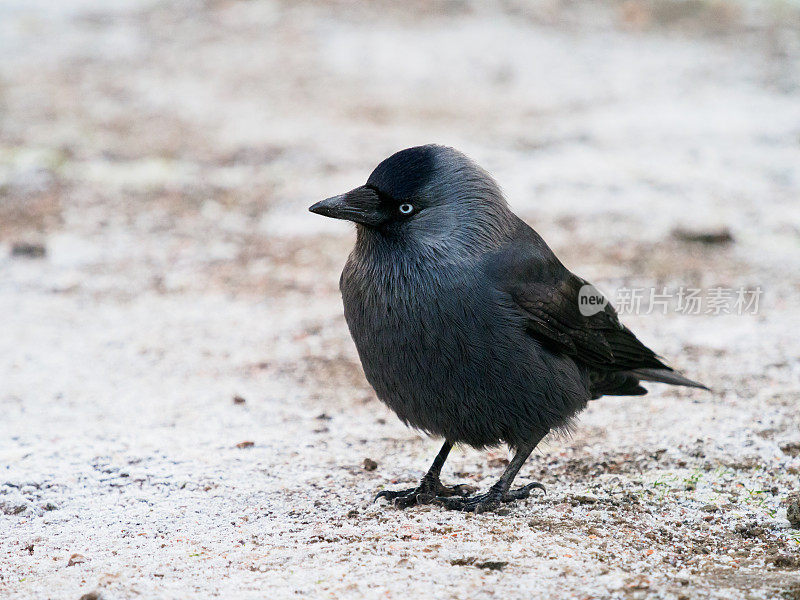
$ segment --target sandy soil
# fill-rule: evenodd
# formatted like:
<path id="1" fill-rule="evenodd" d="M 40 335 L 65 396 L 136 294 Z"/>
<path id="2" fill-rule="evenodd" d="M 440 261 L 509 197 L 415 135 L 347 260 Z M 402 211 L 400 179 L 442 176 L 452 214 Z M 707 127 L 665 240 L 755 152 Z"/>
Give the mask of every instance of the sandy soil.
<path id="1" fill-rule="evenodd" d="M 128 2 L 12 0 L 0 4 L 0 447 L 0 595 L 4 598 L 209 598 L 317 597 L 324 598 L 800 598 L 800 533 L 787 522 L 787 497 L 800 489 L 800 55 L 798 7 L 790 3 L 661 2 L 543 3 L 412 2 L 403 9 L 388 3 L 217 1 Z M 496 175 L 513 205 L 557 250 L 569 267 L 608 290 L 626 286 L 762 287 L 758 315 L 635 315 L 625 321 L 673 364 L 716 390 L 707 394 L 654 385 L 648 397 L 592 402 L 572 435 L 550 439 L 524 467 L 518 479 L 543 481 L 549 492 L 490 515 L 456 514 L 428 506 L 403 512 L 369 501 L 379 489 L 407 486 L 424 472 L 440 444 L 403 427 L 366 385 L 342 318 L 336 281 L 354 236 L 350 228 L 304 212 L 309 203 L 360 184 L 379 159 L 403 147 L 430 141 L 463 148 Z M 486 487 L 501 473 L 507 452 L 455 450 L 443 478 Z M 731 230 L 733 243 L 696 244 L 671 234 L 675 228 Z M 20 242 L 44 245 L 45 257 L 24 256 Z"/>

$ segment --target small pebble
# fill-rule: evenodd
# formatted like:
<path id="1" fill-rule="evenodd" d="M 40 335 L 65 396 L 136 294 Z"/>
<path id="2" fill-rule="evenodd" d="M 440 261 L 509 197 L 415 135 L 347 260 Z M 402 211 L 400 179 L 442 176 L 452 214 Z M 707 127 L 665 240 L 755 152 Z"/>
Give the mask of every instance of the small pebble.
<path id="1" fill-rule="evenodd" d="M 238 395 L 234 395 L 232 401 L 233 399 L 233 404 L 238 405 L 242 405 L 246 403 L 246 399 L 243 397 Z"/>
<path id="2" fill-rule="evenodd" d="M 800 456 L 800 442 L 792 442 L 781 445 L 781 451 L 786 454 L 792 457 Z"/>
<path id="3" fill-rule="evenodd" d="M 451 560 L 450 563 L 453 566 L 473 566 L 481 569 L 490 570 L 502 570 L 505 566 L 509 564 L 508 561 L 480 561 L 475 557 L 466 557 L 468 558 L 463 558 Z"/>
<path id="4" fill-rule="evenodd" d="M 243 441 L 236 444 L 236 448 L 242 449 L 251 448 L 255 445 L 253 441 Z"/>
<path id="5" fill-rule="evenodd" d="M 38 258 L 42 258 L 46 256 L 46 248 L 43 244 L 23 242 L 17 242 L 12 245 L 11 252 L 11 256 L 17 257 Z"/>
<path id="6" fill-rule="evenodd" d="M 16 515 L 23 513 L 27 509 L 27 505 L 23 504 L 21 504 L 11 508 L 7 513 L 7 514 Z"/>
<path id="7" fill-rule="evenodd" d="M 86 557 L 77 553 L 75 553 L 70 556 L 67 565 L 69 567 L 86 562 Z"/>
<path id="8" fill-rule="evenodd" d="M 365 458 L 362 465 L 363 469 L 367 471 L 372 471 L 376 470 L 378 466 L 377 462 L 370 458 Z"/>
<path id="9" fill-rule="evenodd" d="M 776 568 L 782 568 L 797 569 L 800 565 L 800 558 L 787 554 L 777 554 L 769 559 Z"/>
<path id="10" fill-rule="evenodd" d="M 800 494 L 796 493 L 791 495 L 786 499 L 787 514 L 787 518 L 792 528 L 800 529 Z"/>
<path id="11" fill-rule="evenodd" d="M 725 244 L 729 244 L 735 240 L 729 229 L 725 228 L 714 230 L 705 231 L 701 230 L 690 230 L 678 228 L 672 231 L 672 237 L 680 241 L 699 243 L 710 245 Z"/>

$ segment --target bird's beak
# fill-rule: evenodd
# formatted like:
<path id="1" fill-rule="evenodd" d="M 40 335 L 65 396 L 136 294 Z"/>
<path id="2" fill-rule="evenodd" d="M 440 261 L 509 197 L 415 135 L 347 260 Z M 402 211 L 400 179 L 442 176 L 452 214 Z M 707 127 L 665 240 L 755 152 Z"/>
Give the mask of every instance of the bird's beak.
<path id="1" fill-rule="evenodd" d="M 381 224 L 385 217 L 381 209 L 379 195 L 372 189 L 363 186 L 354 189 L 346 193 L 323 200 L 313 205 L 308 209 L 313 213 L 333 218 L 347 220 L 373 227 Z"/>

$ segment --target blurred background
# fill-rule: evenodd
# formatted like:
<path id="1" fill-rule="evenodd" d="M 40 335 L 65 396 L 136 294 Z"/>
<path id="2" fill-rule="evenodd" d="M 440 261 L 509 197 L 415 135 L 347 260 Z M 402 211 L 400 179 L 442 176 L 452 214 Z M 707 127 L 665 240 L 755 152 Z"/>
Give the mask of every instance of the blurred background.
<path id="1" fill-rule="evenodd" d="M 783 502 L 798 483 L 800 373 L 800 4 L 794 0 L 548 0 L 371 2 L 232 0 L 2 0 L 0 6 L 0 353 L 0 515 L 11 533 L 0 541 L 0 583 L 11 595 L 64 589 L 76 595 L 95 584 L 109 593 L 180 597 L 181 578 L 190 578 L 203 593 L 265 589 L 352 595 L 380 588 L 391 596 L 410 575 L 443 593 L 479 597 L 489 575 L 472 567 L 453 579 L 451 561 L 489 547 L 519 567 L 493 589 L 513 598 L 526 577 L 536 577 L 539 589 L 588 591 L 587 572 L 595 594 L 692 586 L 698 590 L 758 584 L 791 591 L 796 572 L 769 561 L 794 547 Z M 656 387 L 646 401 L 606 399 L 589 407 L 572 439 L 557 439 L 522 471 L 552 489 L 542 506 L 514 509 L 544 519 L 523 534 L 514 520 L 490 530 L 457 519 L 465 540 L 420 556 L 438 513 L 394 513 L 360 522 L 357 516 L 375 488 L 414 481 L 435 453 L 436 443 L 402 427 L 367 387 L 341 315 L 337 276 L 355 237 L 351 226 L 307 213 L 310 203 L 362 184 L 379 160 L 404 147 L 432 142 L 458 147 L 495 175 L 514 209 L 543 235 L 571 269 L 607 290 L 627 286 L 759 287 L 764 291 L 757 315 L 633 315 L 625 321 L 672 364 L 716 389 L 713 396 Z M 652 503 L 665 498 L 654 482 L 668 470 L 675 501 L 648 505 L 659 524 L 626 514 L 627 533 L 602 536 L 615 508 L 573 500 L 590 485 L 601 500 L 620 490 Z M 452 468 L 479 484 L 491 481 L 506 456 L 461 449 Z M 556 574 L 541 556 L 524 553 L 528 541 L 546 553 L 573 545 Z M 657 530 L 683 522 L 692 530 L 679 553 Z M 728 578 L 730 548 L 755 564 L 745 579 Z M 762 529 L 749 537 L 733 531 L 742 518 Z M 396 550 L 372 551 L 370 543 L 391 538 Z M 392 538 L 398 527 L 413 528 L 408 539 Z M 378 469 L 363 469 L 366 457 L 377 460 Z"/>

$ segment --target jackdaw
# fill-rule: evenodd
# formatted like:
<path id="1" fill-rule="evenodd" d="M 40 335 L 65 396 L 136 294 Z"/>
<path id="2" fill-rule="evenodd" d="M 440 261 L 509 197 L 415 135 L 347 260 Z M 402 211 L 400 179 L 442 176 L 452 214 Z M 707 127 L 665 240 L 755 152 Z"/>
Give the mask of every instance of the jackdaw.
<path id="1" fill-rule="evenodd" d="M 579 305 L 581 295 L 594 288 L 564 267 L 540 236 L 510 210 L 497 184 L 489 174 L 456 149 L 429 144 L 398 152 L 378 164 L 364 185 L 309 207 L 315 213 L 356 223 L 357 241 L 340 278 L 345 317 L 367 379 L 381 399 L 408 425 L 446 440 L 429 470 L 416 488 L 378 493 L 401 508 L 423 503 L 435 503 L 451 509 L 481 512 L 494 509 L 501 503 L 528 497 L 538 482 L 511 491 L 512 481 L 535 447 L 550 431 L 566 428 L 588 401 L 604 395 L 642 395 L 641 380 L 708 389 L 670 369 L 621 322 L 610 304 L 602 302 L 589 310 Z M 470 496 L 470 486 L 444 486 L 439 480 L 441 469 L 454 443 L 483 448 L 505 443 L 516 453 L 500 478 L 485 494 Z"/>

